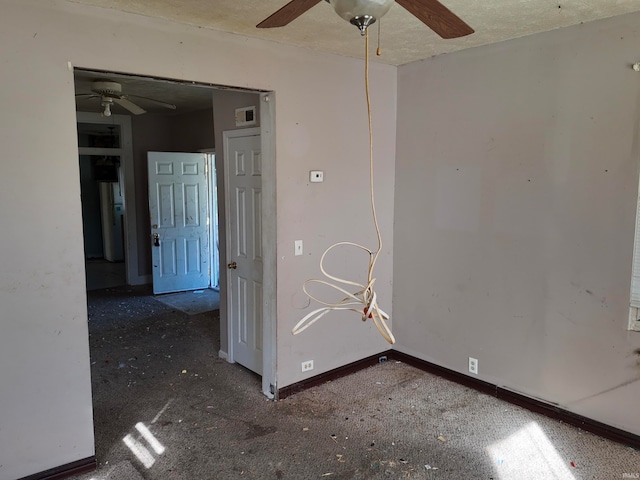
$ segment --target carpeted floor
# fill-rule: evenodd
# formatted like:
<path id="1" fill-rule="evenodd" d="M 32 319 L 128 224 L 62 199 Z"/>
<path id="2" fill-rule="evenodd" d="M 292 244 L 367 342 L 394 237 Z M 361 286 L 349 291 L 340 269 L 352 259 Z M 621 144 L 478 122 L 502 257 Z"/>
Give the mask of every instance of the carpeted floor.
<path id="1" fill-rule="evenodd" d="M 157 295 L 153 298 L 167 305 L 190 315 L 194 315 L 219 309 L 219 291 L 208 288 L 206 289 L 196 290 L 184 292 Z"/>
<path id="2" fill-rule="evenodd" d="M 154 300 L 147 288 L 124 288 L 89 292 L 89 304 L 97 470 L 76 478 L 83 480 L 320 479 L 563 479 L 601 479 L 636 478 L 640 471 L 640 452 L 538 415 L 400 363 L 388 362 L 303 392 L 279 402 L 268 401 L 260 392 L 260 380 L 253 373 L 219 359 L 219 320 L 217 311 L 192 316 Z"/>

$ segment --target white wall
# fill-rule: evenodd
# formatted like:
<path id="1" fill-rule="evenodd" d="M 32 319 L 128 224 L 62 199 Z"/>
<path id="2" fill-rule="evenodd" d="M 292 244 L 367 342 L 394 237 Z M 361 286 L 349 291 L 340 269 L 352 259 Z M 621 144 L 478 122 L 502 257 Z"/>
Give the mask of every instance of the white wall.
<path id="1" fill-rule="evenodd" d="M 615 388 L 640 376 L 633 349 L 640 347 L 640 336 L 625 330 L 638 173 L 636 144 L 640 114 L 640 77 L 628 68 L 637 58 L 639 15 L 632 15 L 436 58 L 399 68 L 372 64 L 378 207 L 386 245 L 376 273 L 381 307 L 390 312 L 394 252 L 394 330 L 401 350 L 464 373 L 468 355 L 480 359 L 480 378 L 557 403 L 564 408 L 639 434 L 640 420 L 634 413 L 640 393 L 639 382 Z M 327 316 L 299 337 L 291 337 L 290 329 L 309 309 L 300 287 L 305 279 L 319 275 L 318 260 L 326 246 L 347 239 L 376 247 L 366 194 L 367 137 L 361 61 L 55 0 L 3 0 L 0 21 L 0 63 L 2 71 L 0 138 L 3 172 L 0 178 L 0 316 L 0 479 L 12 479 L 94 455 L 73 79 L 67 65 L 276 91 L 277 209 L 277 375 L 279 388 L 301 380 L 300 361 L 315 359 L 314 375 L 389 348 L 372 325 L 347 314 Z M 308 170 L 325 170 L 325 183 L 309 185 Z M 335 263 L 351 271 L 356 262 L 343 252 Z M 305 256 L 293 257 L 293 241 L 305 241 Z M 396 151 L 396 106 L 399 112 Z"/>
<path id="2" fill-rule="evenodd" d="M 399 350 L 466 374 L 469 355 L 479 360 L 479 378 L 557 404 L 561 407 L 640 435 L 640 365 L 633 351 L 640 346 L 640 334 L 626 331 L 639 164 L 640 76 L 629 67 L 638 57 L 640 15 L 629 15 L 439 57 L 399 67 L 394 276 L 395 331 Z"/>
<path id="3" fill-rule="evenodd" d="M 316 374 L 388 348 L 374 329 L 357 318 L 328 317 L 299 337 L 292 337 L 289 330 L 305 311 L 300 286 L 303 280 L 318 273 L 317 259 L 325 247 L 337 240 L 374 241 L 369 219 L 359 215 L 368 208 L 362 188 L 366 174 L 366 123 L 361 61 L 286 46 L 62 1 L 3 0 L 0 21 L 0 62 L 2 73 L 0 128 L 3 173 L 0 179 L 0 265 L 0 304 L 2 308 L 0 327 L 0 406 L 0 479 L 13 479 L 94 455 L 79 178 L 76 138 L 73 74 L 67 62 L 73 66 L 277 91 L 276 109 L 278 278 L 277 284 L 278 386 L 282 387 L 302 379 L 300 361 L 314 358 Z M 392 230 L 396 107 L 396 68 L 374 64 L 371 70 L 375 109 L 380 113 L 375 118 L 376 144 L 380 169 L 378 187 L 381 224 L 386 233 Z M 390 311 L 393 238 L 387 233 L 387 247 L 378 267 L 378 288 L 383 307 Z M 308 169 L 325 169 L 325 184 L 309 186 Z M 304 238 L 307 255 L 300 259 L 292 256 L 294 239 Z"/>

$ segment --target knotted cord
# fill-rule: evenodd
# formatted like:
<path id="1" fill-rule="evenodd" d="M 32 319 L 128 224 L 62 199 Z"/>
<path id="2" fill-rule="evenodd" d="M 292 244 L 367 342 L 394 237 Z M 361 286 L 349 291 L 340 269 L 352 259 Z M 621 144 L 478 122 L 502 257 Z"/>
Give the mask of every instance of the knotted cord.
<path id="1" fill-rule="evenodd" d="M 299 321 L 291 330 L 294 335 L 302 332 L 318 320 L 330 312 L 343 310 L 352 311 L 360 314 L 363 321 L 371 318 L 381 335 L 391 344 L 395 343 L 395 339 L 387 324 L 390 316 L 381 309 L 377 302 L 377 295 L 374 289 L 374 284 L 376 280 L 373 276 L 374 267 L 382 250 L 383 243 L 376 212 L 374 188 L 373 139 L 372 118 L 369 82 L 369 37 L 367 28 L 365 35 L 365 89 L 368 115 L 369 145 L 370 192 L 373 221 L 377 235 L 378 247 L 375 252 L 364 246 L 353 242 L 338 242 L 327 248 L 321 257 L 320 264 L 321 273 L 329 280 L 315 279 L 309 279 L 303 285 L 303 290 L 308 297 L 324 306 L 311 312 Z M 324 264 L 325 257 L 336 247 L 350 246 L 358 248 L 368 253 L 369 257 L 369 262 L 366 285 L 329 274 L 326 270 Z M 324 301 L 309 293 L 307 287 L 311 284 L 318 284 L 330 287 L 347 296 L 340 301 L 333 303 Z M 350 287 L 357 287 L 356 293 L 351 293 L 346 289 Z"/>

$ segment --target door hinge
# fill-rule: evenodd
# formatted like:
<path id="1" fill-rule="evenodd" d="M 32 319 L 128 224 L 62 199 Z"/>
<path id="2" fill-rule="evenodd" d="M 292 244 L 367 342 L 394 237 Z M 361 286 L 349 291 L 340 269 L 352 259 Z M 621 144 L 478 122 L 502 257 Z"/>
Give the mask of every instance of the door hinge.
<path id="1" fill-rule="evenodd" d="M 209 174 L 208 173 L 208 162 L 205 162 L 204 169 L 205 175 Z"/>

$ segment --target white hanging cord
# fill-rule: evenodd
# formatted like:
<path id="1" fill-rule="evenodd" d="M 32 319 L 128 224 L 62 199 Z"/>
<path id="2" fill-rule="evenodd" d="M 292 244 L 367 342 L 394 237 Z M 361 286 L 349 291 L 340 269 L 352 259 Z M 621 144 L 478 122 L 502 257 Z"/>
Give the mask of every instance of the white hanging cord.
<path id="1" fill-rule="evenodd" d="M 326 249 L 320 260 L 320 269 L 324 276 L 331 281 L 316 279 L 307 280 L 303 285 L 303 289 L 309 298 L 325 306 L 311 312 L 298 322 L 291 331 L 294 335 L 303 331 L 328 313 L 334 311 L 346 310 L 355 312 L 361 315 L 362 320 L 372 319 L 380 334 L 391 344 L 395 343 L 395 339 L 387 324 L 390 317 L 378 306 L 376 293 L 374 289 L 375 278 L 373 278 L 373 271 L 378 258 L 382 250 L 382 238 L 378 222 L 375 204 L 372 119 L 369 82 L 369 38 L 367 29 L 365 33 L 365 87 L 368 117 L 369 139 L 370 193 L 373 220 L 378 240 L 378 249 L 374 252 L 362 245 L 350 242 L 339 242 Z M 369 264 L 366 285 L 334 276 L 328 273 L 324 266 L 325 257 L 333 248 L 348 246 L 359 248 L 369 254 Z M 327 286 L 347 295 L 341 301 L 333 303 L 322 301 L 309 293 L 307 286 L 313 283 Z M 351 293 L 346 289 L 353 286 L 358 289 L 356 293 Z"/>

